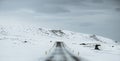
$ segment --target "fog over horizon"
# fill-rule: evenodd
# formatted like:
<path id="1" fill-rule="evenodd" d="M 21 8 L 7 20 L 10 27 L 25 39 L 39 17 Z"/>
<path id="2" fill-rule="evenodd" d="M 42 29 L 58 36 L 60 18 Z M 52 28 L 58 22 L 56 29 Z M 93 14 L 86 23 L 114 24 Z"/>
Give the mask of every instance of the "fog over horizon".
<path id="1" fill-rule="evenodd" d="M 45 27 L 56 29 L 63 29 L 77 32 L 89 34 L 93 34 L 100 35 L 105 37 L 110 38 L 117 41 L 120 41 L 120 21 L 120 0 L 0 0 L 0 24 L 19 24 L 21 21 L 21 23 L 36 24 L 40 26 Z"/>

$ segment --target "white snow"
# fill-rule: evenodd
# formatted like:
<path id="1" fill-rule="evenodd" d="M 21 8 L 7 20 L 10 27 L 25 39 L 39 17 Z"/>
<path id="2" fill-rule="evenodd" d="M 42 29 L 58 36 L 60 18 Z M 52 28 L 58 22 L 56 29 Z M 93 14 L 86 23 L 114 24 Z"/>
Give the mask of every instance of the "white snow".
<path id="1" fill-rule="evenodd" d="M 70 31 L 62 30 L 54 30 L 54 32 L 53 33 L 52 29 L 48 29 L 37 26 L 29 25 L 0 25 L 0 61 L 41 61 L 49 55 L 53 45 L 54 45 L 54 42 L 59 41 L 63 41 L 68 47 L 72 53 L 81 58 L 82 58 L 87 61 L 120 61 L 120 45 L 114 42 L 115 41 L 101 36 L 100 36 L 89 34 L 78 33 Z M 100 44 L 100 51 L 98 50 L 94 50 L 95 43 L 96 44 Z M 87 45 L 80 45 L 81 43 L 85 43 Z M 94 37 L 91 37 L 92 36 Z"/>

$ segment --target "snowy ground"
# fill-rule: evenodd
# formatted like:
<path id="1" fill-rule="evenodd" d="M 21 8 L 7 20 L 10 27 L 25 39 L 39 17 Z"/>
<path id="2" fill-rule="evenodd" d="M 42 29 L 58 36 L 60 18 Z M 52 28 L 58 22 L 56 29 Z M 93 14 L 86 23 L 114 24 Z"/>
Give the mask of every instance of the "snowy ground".
<path id="1" fill-rule="evenodd" d="M 88 34 L 77 33 L 69 31 L 63 30 L 54 30 L 36 27 L 34 26 L 16 26 L 0 25 L 0 61 L 40 61 L 45 58 L 50 54 L 49 50 L 53 48 L 52 47 L 56 41 L 62 41 L 67 45 L 71 52 L 77 56 L 84 59 L 86 61 L 120 61 L 120 45 L 114 42 L 113 40 L 99 36 Z M 94 50 L 94 46 L 95 44 L 99 44 L 101 45 L 100 48 L 102 50 Z M 87 45 L 82 45 L 80 44 L 84 43 Z"/>

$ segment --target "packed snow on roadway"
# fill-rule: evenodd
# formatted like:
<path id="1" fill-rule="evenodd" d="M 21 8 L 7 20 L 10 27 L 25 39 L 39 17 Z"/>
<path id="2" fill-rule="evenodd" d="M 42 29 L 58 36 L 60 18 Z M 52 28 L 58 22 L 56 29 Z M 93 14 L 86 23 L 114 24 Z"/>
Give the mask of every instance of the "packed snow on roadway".
<path id="1" fill-rule="evenodd" d="M 0 25 L 0 61 L 41 61 L 47 57 L 51 52 L 48 50 L 52 49 L 53 46 L 56 41 L 60 41 L 64 42 L 67 46 L 70 52 L 74 54 L 79 57 L 85 61 L 120 61 L 120 45 L 116 42 L 113 40 L 99 36 L 92 34 L 86 34 L 80 33 L 69 31 L 63 30 L 59 30 L 47 29 L 42 27 L 29 25 Z M 100 46 L 96 47 L 100 49 L 95 49 L 96 44 Z"/>

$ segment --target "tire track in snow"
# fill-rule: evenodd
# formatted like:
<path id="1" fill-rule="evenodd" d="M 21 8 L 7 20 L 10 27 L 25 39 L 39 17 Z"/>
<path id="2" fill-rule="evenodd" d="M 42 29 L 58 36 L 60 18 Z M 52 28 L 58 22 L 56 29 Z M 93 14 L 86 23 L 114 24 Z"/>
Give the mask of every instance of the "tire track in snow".
<path id="1" fill-rule="evenodd" d="M 80 59 L 68 51 L 65 47 L 66 47 L 64 43 L 62 42 L 56 42 L 54 48 L 55 46 L 55 49 L 52 53 L 45 61 L 80 61 Z"/>

